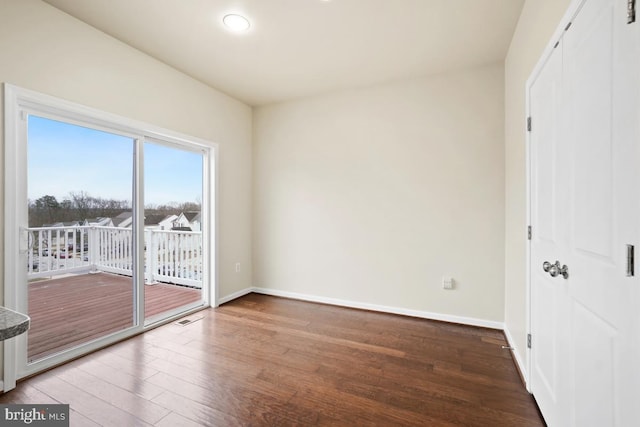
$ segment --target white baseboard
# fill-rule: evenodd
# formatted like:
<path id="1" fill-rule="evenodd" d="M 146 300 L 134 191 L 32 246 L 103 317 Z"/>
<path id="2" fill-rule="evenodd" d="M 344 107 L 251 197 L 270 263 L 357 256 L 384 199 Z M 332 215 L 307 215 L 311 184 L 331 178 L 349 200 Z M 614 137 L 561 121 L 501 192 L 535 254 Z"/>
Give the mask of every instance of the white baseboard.
<path id="1" fill-rule="evenodd" d="M 264 288 L 252 288 L 253 292 L 262 294 L 282 297 L 306 301 L 367 310 L 388 313 L 403 315 L 407 316 L 462 324 L 502 330 L 504 329 L 504 324 L 501 322 L 492 321 L 481 319 L 444 314 L 386 306 L 324 297 L 277 290 Z"/>
<path id="2" fill-rule="evenodd" d="M 224 297 L 218 299 L 218 305 L 223 304 L 228 302 L 246 295 L 254 291 L 254 289 L 252 288 L 245 288 L 245 289 L 238 291 Z"/>
<path id="3" fill-rule="evenodd" d="M 527 390 L 529 390 L 529 384 L 528 371 L 519 351 L 511 334 L 508 328 L 505 323 L 504 329 L 503 330 L 509 346 L 513 348 L 512 353 L 515 361 L 525 383 Z"/>

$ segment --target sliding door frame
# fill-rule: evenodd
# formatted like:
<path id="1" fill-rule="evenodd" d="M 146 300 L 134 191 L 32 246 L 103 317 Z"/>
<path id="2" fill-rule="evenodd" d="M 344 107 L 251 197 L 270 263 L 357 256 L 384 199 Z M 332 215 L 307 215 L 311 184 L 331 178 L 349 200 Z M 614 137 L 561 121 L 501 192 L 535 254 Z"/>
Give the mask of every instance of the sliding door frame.
<path id="1" fill-rule="evenodd" d="M 4 83 L 4 125 L 5 158 L 4 189 L 4 306 L 23 313 L 28 312 L 26 293 L 26 271 L 19 266 L 26 265 L 25 255 L 28 249 L 27 235 L 19 229 L 27 215 L 27 207 L 23 200 L 27 190 L 26 174 L 27 150 L 27 121 L 30 114 L 120 135 L 134 139 L 133 197 L 133 231 L 144 230 L 143 157 L 143 146 L 145 141 L 166 143 L 172 146 L 203 153 L 203 198 L 201 210 L 203 229 L 203 280 L 201 305 L 184 311 L 168 313 L 169 317 L 161 321 L 144 324 L 144 232 L 134 232 L 134 274 L 132 278 L 136 292 L 134 298 L 134 326 L 43 359 L 37 363 L 37 369 L 27 363 L 26 352 L 27 333 L 3 342 L 3 357 L 4 375 L 0 389 L 7 391 L 15 388 L 17 379 L 30 375 L 137 334 L 195 311 L 217 304 L 217 216 L 217 172 L 218 144 L 209 141 L 185 135 L 154 126 Z"/>

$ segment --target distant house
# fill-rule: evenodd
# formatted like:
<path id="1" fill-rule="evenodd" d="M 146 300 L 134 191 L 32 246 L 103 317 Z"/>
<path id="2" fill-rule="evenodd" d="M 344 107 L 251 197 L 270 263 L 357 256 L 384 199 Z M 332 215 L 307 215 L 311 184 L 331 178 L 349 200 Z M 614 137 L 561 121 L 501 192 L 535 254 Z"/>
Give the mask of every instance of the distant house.
<path id="1" fill-rule="evenodd" d="M 132 225 L 132 212 L 130 211 L 125 211 L 113 218 L 113 223 L 115 227 L 124 228 L 133 226 Z"/>
<path id="2" fill-rule="evenodd" d="M 197 215 L 194 216 L 190 221 L 190 226 L 193 231 L 201 231 L 201 213 L 197 211 Z"/>
<path id="3" fill-rule="evenodd" d="M 187 212 L 183 214 L 185 215 L 185 216 L 189 222 L 189 227 L 194 231 L 201 231 L 201 213 L 199 212 Z"/>
<path id="4" fill-rule="evenodd" d="M 178 217 L 173 224 L 173 230 L 186 231 L 201 231 L 201 227 L 200 220 L 201 217 L 200 212 L 182 212 Z"/>
<path id="5" fill-rule="evenodd" d="M 144 223 L 145 229 L 156 230 L 172 230 L 174 221 L 179 217 L 176 215 L 170 215 L 154 214 L 146 215 L 144 219 Z"/>
<path id="6" fill-rule="evenodd" d="M 194 212 L 184 212 L 177 215 L 151 214 L 145 215 L 144 222 L 145 229 L 156 230 L 195 231 L 201 231 L 201 216 L 200 212 L 192 211 Z M 76 225 L 91 226 L 102 226 L 122 228 L 132 228 L 133 216 L 131 211 L 125 211 L 112 218 L 104 217 L 90 218 L 86 219 L 80 224 L 76 222 Z M 67 226 L 66 222 L 44 225 L 51 227 L 58 227 Z"/>
<path id="7" fill-rule="evenodd" d="M 182 228 L 187 227 L 189 226 L 189 222 L 184 213 L 180 213 L 172 223 L 172 229 L 174 230 Z"/>
<path id="8" fill-rule="evenodd" d="M 114 225 L 113 221 L 111 218 L 107 217 L 100 217 L 96 218 L 91 218 L 85 219 L 83 223 L 81 224 L 84 226 L 94 226 L 113 227 Z"/>

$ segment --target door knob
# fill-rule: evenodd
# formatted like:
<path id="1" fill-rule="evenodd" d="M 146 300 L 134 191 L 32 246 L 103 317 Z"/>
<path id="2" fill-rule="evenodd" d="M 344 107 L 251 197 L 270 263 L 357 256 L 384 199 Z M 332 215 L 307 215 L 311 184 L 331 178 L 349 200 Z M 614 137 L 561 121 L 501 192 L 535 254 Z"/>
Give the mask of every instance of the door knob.
<path id="1" fill-rule="evenodd" d="M 568 279 L 569 275 L 568 270 L 568 266 L 566 265 L 561 266 L 559 261 L 558 260 L 553 264 L 547 261 L 543 262 L 543 270 L 549 273 L 552 277 L 556 277 L 560 274 L 564 279 Z"/>
<path id="2" fill-rule="evenodd" d="M 563 276 L 564 279 L 568 279 L 569 275 L 568 271 L 568 267 L 567 265 L 563 265 L 563 266 L 559 268 L 558 273 Z"/>

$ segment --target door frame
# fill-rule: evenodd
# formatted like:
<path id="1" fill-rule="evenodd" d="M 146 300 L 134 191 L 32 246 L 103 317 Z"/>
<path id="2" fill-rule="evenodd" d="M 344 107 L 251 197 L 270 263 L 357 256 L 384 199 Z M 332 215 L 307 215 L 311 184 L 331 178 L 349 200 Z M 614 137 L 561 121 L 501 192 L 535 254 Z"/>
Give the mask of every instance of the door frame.
<path id="1" fill-rule="evenodd" d="M 572 0 L 532 71 L 526 82 L 525 89 L 525 113 L 526 171 L 526 221 L 527 227 L 532 227 L 532 232 L 535 233 L 535 224 L 532 224 L 532 179 L 531 174 L 532 170 L 531 133 L 528 129 L 528 121 L 531 116 L 531 89 L 539 76 L 549 58 L 567 29 L 569 24 L 574 20 L 587 0 Z M 526 239 L 526 268 L 525 272 L 526 300 L 526 334 L 528 337 L 531 333 L 532 318 L 531 320 L 532 306 L 531 285 L 532 281 L 531 250 L 532 239 Z M 527 346 L 525 350 L 525 361 L 520 360 L 519 351 L 514 353 L 523 373 L 527 391 L 531 394 L 532 355 L 531 348 Z M 535 126 L 534 119 L 530 125 Z M 525 336 L 525 343 L 528 341 Z"/>
<path id="2" fill-rule="evenodd" d="M 147 139 L 164 141 L 176 146 L 188 147 L 192 152 L 195 148 L 203 152 L 203 201 L 201 209 L 203 228 L 203 273 L 202 304 L 182 312 L 172 314 L 162 321 L 144 325 L 144 286 L 138 286 L 136 297 L 134 326 L 44 359 L 32 373 L 27 367 L 20 372 L 22 362 L 18 351 L 21 345 L 26 347 L 26 334 L 2 342 L 4 374 L 0 387 L 5 392 L 14 388 L 19 375 L 30 375 L 122 340 L 206 307 L 217 306 L 218 294 L 218 216 L 217 212 L 218 182 L 218 144 L 213 142 L 161 128 L 157 126 L 116 115 L 5 83 L 4 88 L 4 124 L 5 158 L 4 189 L 5 193 L 4 220 L 4 306 L 13 310 L 25 312 L 26 301 L 18 286 L 25 277 L 17 266 L 22 265 L 20 251 L 27 249 L 26 233 L 21 233 L 19 229 L 21 219 L 27 216 L 27 207 L 18 202 L 21 195 L 26 194 L 27 186 L 26 180 L 17 179 L 20 168 L 26 161 L 26 144 L 21 144 L 27 137 L 26 117 L 32 112 L 44 117 L 54 117 L 70 123 L 121 134 L 133 138 L 137 155 Z M 138 154 L 134 170 L 134 220 L 139 229 L 144 225 L 142 188 L 142 156 Z M 138 267 L 134 282 L 144 284 L 144 272 L 142 268 L 144 233 L 138 233 L 135 261 Z"/>

